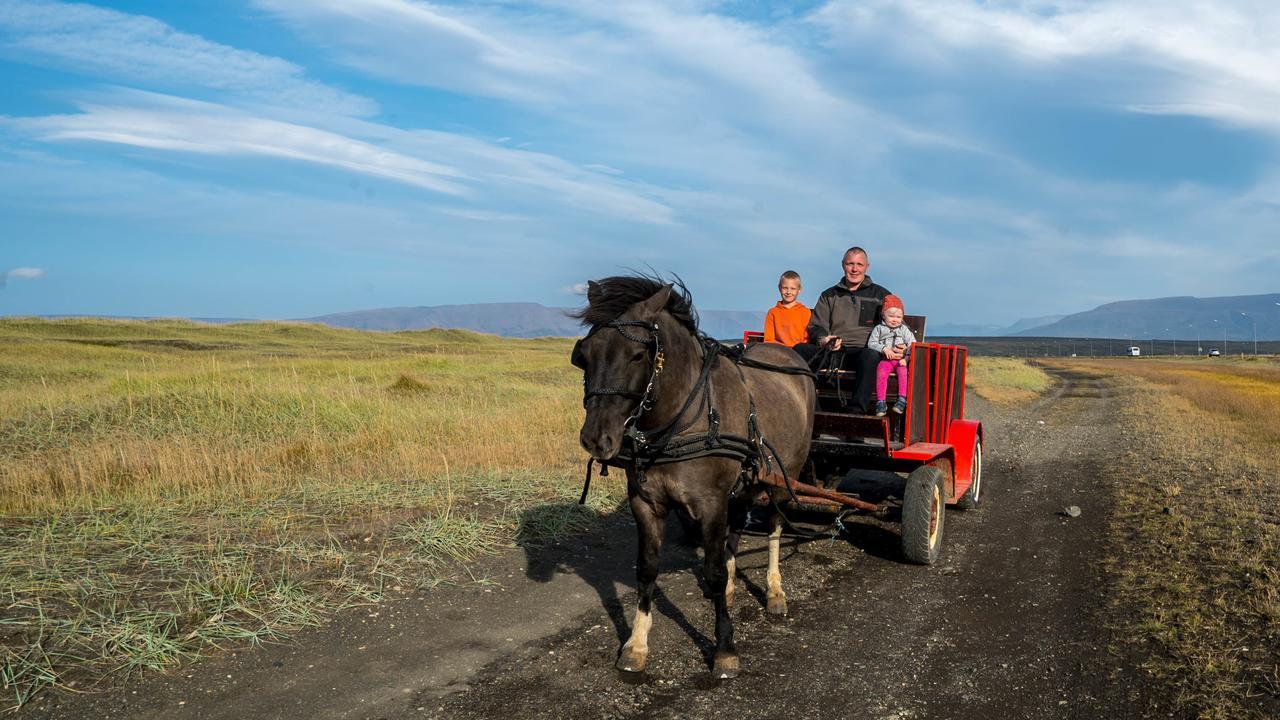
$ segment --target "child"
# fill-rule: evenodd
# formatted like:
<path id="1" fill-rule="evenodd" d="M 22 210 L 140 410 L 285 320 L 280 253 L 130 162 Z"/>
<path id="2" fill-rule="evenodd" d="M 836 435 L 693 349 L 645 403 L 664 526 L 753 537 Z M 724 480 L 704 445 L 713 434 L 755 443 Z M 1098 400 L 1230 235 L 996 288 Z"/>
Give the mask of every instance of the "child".
<path id="1" fill-rule="evenodd" d="M 792 347 L 807 340 L 807 327 L 810 320 L 811 310 L 796 300 L 802 288 L 799 274 L 791 270 L 783 272 L 779 280 L 778 288 L 781 300 L 766 314 L 764 336 L 765 342 L 773 342 Z"/>
<path id="2" fill-rule="evenodd" d="M 898 382 L 898 397 L 892 409 L 897 414 L 905 413 L 909 388 L 909 374 L 907 363 L 910 347 L 917 341 L 911 330 L 903 324 L 904 316 L 904 307 L 900 297 L 890 294 L 883 299 L 881 309 L 882 323 L 874 326 L 866 346 L 880 353 L 885 357 L 877 364 L 875 416 L 882 417 L 888 412 L 886 401 L 888 378 L 896 369 Z"/>

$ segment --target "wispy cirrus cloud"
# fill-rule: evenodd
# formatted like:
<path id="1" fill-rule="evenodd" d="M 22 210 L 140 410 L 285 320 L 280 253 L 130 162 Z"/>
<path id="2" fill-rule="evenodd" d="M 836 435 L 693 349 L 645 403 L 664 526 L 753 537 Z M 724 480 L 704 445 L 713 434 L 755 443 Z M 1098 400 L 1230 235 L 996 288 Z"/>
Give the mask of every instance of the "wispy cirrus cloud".
<path id="1" fill-rule="evenodd" d="M 659 190 L 580 167 L 554 155 L 512 148 L 461 134 L 422 130 L 404 130 L 387 125 L 357 120 L 331 121 L 332 130 L 259 116 L 222 105 L 145 92 L 120 90 L 101 94 L 80 102 L 81 113 L 23 118 L 0 118 L 0 124 L 46 142 L 96 142 L 202 155 L 251 156 L 283 159 L 337 168 L 449 195 L 470 197 L 481 204 L 477 207 L 452 209 L 449 214 L 484 221 L 528 216 L 492 208 L 494 204 L 522 203 L 532 210 L 552 205 L 640 222 L 664 224 L 674 222 L 674 210 L 656 198 Z"/>
<path id="2" fill-rule="evenodd" d="M 273 157 L 336 167 L 452 195 L 464 194 L 469 191 L 459 182 L 463 174 L 454 168 L 387 150 L 375 145 L 316 128 L 259 117 L 216 104 L 142 92 L 122 92 L 111 102 L 86 102 L 81 105 L 82 113 L 3 120 L 5 124 L 30 133 L 43 141 L 92 141 L 171 151 L 215 155 L 243 155 Z"/>
<path id="3" fill-rule="evenodd" d="M 176 29 L 154 18 L 121 12 L 92 5 L 35 0 L 7 0 L 0 4 L 0 53 L 29 62 L 35 60 L 120 83 L 133 83 L 164 89 L 204 89 L 272 104 L 345 114 L 368 115 L 378 112 L 375 101 L 307 78 L 303 68 L 286 60 L 217 43 Z"/>
<path id="4" fill-rule="evenodd" d="M 534 36 L 490 30 L 489 18 L 484 12 L 470 13 L 413 0 L 256 0 L 256 5 L 278 17 L 305 36 L 334 48 L 340 61 L 370 73 L 402 83 L 451 89 L 467 93 L 525 101 L 543 100 L 554 79 L 583 74 L 584 70 L 565 56 L 552 50 L 554 45 L 539 42 Z"/>
<path id="5" fill-rule="evenodd" d="M 763 132 L 780 133 L 793 142 L 812 142 L 819 127 L 863 128 L 877 121 L 849 95 L 826 87 L 805 56 L 782 35 L 753 24 L 721 15 L 697 4 L 560 2 L 534 8 L 515 4 L 428 3 L 408 0 L 254 0 L 256 4 L 305 36 L 333 48 L 337 60 L 388 80 L 502 98 L 585 129 L 598 138 L 622 139 L 639 156 L 651 155 L 654 146 L 677 147 L 665 160 L 713 170 L 724 162 L 706 163 L 705 151 L 732 148 L 725 156 L 761 150 L 752 140 Z M 865 149 L 894 134 L 895 123 L 882 120 L 874 130 L 862 134 L 859 145 Z"/>
<path id="6" fill-rule="evenodd" d="M 1078 0 L 1002 0 L 994 3 L 971 0 L 834 0 L 814 16 L 831 33 L 835 43 L 861 43 L 872 37 L 897 44 L 903 51 L 900 57 L 928 64 L 953 63 L 955 51 L 994 51 L 1035 67 L 1101 61 L 1094 69 L 1096 100 L 1107 101 L 1131 111 L 1196 116 L 1280 132 L 1280 47 L 1273 40 L 1280 32 L 1280 5 L 1235 0 L 1209 3 L 1187 0 L 1153 3 L 1140 0 L 1117 0 L 1101 3 Z"/>

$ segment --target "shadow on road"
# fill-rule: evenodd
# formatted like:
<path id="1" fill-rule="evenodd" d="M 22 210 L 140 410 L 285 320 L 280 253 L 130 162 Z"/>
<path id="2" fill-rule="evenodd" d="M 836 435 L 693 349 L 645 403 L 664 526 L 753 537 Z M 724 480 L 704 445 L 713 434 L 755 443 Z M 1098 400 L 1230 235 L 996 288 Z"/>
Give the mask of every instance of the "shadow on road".
<path id="1" fill-rule="evenodd" d="M 635 571 L 636 533 L 625 501 L 600 521 L 591 511 L 568 501 L 535 506 L 520 512 L 517 544 L 526 552 L 526 577 L 537 582 L 550 582 L 557 574 L 574 574 L 596 592 L 613 625 L 620 645 L 629 637 L 631 630 L 619 591 L 619 585 L 635 591 Z M 700 564 L 690 546 L 685 531 L 673 514 L 669 518 L 663 550 L 662 573 L 691 570 Z M 664 594 L 661 575 L 655 598 L 655 609 L 675 622 L 704 652 L 709 663 L 714 646 L 710 639 L 695 627 L 681 609 Z M 584 534 L 561 540 L 555 539 L 598 523 L 598 527 Z M 695 572 L 701 585 L 701 569 Z"/>
<path id="2" fill-rule="evenodd" d="M 631 634 L 629 616 L 635 590 L 636 532 L 625 500 L 603 518 L 571 501 L 560 501 L 529 507 L 518 515 L 517 543 L 525 552 L 526 577 L 540 583 L 550 582 L 559 574 L 574 574 L 595 591 L 614 628 L 619 648 Z M 665 593 L 663 577 L 676 572 L 691 572 L 703 595 L 697 602 L 709 602 L 710 592 L 702 573 L 697 527 L 673 512 L 669 515 L 663 544 L 661 568 L 654 604 L 655 610 L 673 621 L 700 649 L 709 668 L 714 659 L 714 641 L 691 621 L 685 612 L 698 610 L 687 602 L 676 602 Z M 845 521 L 843 531 L 833 537 L 823 531 L 811 536 L 802 535 L 830 526 L 832 515 L 808 514 L 794 517 L 798 531 L 785 533 L 782 545 L 782 567 L 785 578 L 787 559 L 825 543 L 850 544 L 871 556 L 895 562 L 901 561 L 899 534 L 882 526 L 883 520 L 858 518 Z M 767 549 L 760 524 L 749 524 L 743 544 L 740 550 L 737 578 L 754 602 L 747 605 L 740 597 L 738 612 L 750 615 L 766 607 L 766 589 L 762 582 Z M 874 502 L 901 494 L 903 478 L 890 473 L 874 473 L 869 476 L 850 476 L 840 488 Z M 625 606 L 620 591 L 629 596 Z"/>

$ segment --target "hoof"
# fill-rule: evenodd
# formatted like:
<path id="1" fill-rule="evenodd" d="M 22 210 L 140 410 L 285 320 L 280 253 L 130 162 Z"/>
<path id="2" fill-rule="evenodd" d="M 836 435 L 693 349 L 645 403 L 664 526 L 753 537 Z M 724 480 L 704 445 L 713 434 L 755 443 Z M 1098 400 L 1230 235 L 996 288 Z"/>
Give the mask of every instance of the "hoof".
<path id="1" fill-rule="evenodd" d="M 714 663 L 712 671 L 713 676 L 718 679 L 728 679 L 737 677 L 740 671 L 740 664 L 738 655 L 722 655 L 716 657 Z"/>
<path id="2" fill-rule="evenodd" d="M 628 673 L 638 673 L 643 672 L 647 659 L 647 655 L 632 652 L 625 649 L 615 664 L 617 670 Z"/>
<path id="3" fill-rule="evenodd" d="M 767 597 L 767 604 L 766 609 L 769 614 L 777 616 L 785 616 L 787 613 L 787 604 L 785 595 L 784 594 L 772 595 Z"/>

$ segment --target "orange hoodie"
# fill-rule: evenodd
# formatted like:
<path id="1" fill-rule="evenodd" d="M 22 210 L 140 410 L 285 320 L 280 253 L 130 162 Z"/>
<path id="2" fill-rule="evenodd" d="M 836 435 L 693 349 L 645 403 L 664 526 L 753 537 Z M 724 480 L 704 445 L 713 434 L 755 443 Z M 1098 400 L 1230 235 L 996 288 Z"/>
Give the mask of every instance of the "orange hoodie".
<path id="1" fill-rule="evenodd" d="M 799 343 L 807 342 L 807 327 L 810 320 L 811 312 L 809 308 L 798 302 L 790 308 L 784 307 L 780 300 L 766 315 L 764 333 L 766 342 L 776 342 L 792 347 Z"/>

